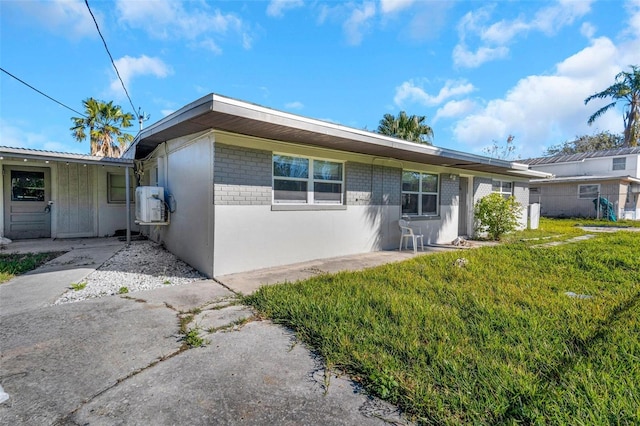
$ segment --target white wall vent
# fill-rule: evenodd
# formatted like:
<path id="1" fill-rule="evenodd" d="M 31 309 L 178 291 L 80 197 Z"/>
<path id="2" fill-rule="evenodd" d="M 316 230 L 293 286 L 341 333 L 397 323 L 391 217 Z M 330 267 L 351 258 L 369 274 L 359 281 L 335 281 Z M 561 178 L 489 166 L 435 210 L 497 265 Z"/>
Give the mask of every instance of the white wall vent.
<path id="1" fill-rule="evenodd" d="M 160 224 L 167 223 L 165 216 L 164 189 L 165 188 L 153 186 L 141 186 L 136 188 L 135 198 L 136 212 L 136 223 L 141 224 Z"/>

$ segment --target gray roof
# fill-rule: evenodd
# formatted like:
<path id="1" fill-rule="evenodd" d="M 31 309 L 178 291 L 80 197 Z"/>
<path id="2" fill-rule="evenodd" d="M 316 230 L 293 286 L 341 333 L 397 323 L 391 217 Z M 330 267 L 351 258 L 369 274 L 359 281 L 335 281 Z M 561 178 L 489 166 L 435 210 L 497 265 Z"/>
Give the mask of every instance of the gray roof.
<path id="1" fill-rule="evenodd" d="M 116 166 L 133 166 L 133 160 L 125 158 L 119 158 L 95 156 L 82 154 L 68 153 L 40 150 L 25 148 L 20 148 L 0 146 L 0 159 L 9 158 L 46 161 L 57 161 L 90 164 L 96 164 Z"/>
<path id="2" fill-rule="evenodd" d="M 627 182 L 640 183 L 640 179 L 630 176 L 622 176 L 600 175 L 581 175 L 579 176 L 567 176 L 557 177 L 538 179 L 532 179 L 530 184 L 541 183 L 547 183 L 552 184 L 557 183 L 584 182 L 599 181 L 597 182 L 608 181 L 620 181 Z"/>
<path id="3" fill-rule="evenodd" d="M 611 157 L 622 156 L 627 155 L 640 154 L 640 147 L 631 147 L 627 148 L 621 148 L 608 150 L 585 152 L 586 153 L 567 154 L 519 160 L 522 163 L 530 165 L 536 165 L 560 163 L 581 161 L 588 158 Z"/>
<path id="4" fill-rule="evenodd" d="M 124 156 L 138 159 L 146 157 L 161 143 L 176 138 L 212 129 L 224 131 L 266 139 L 320 147 L 405 161 L 415 162 L 472 171 L 509 175 L 523 178 L 544 177 L 549 175 L 539 171 L 530 170 L 528 165 L 475 155 L 453 150 L 415 143 L 362 130 L 279 111 L 215 94 L 210 94 L 191 103 L 140 132 Z"/>

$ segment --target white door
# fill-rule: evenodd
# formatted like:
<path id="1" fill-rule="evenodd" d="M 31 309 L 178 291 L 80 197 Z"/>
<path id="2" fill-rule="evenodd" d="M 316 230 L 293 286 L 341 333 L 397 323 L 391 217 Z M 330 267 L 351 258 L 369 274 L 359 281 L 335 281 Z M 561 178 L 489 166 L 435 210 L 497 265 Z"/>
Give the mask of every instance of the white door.
<path id="1" fill-rule="evenodd" d="M 51 195 L 50 168 L 45 168 L 10 166 L 4 166 L 4 228 L 6 237 L 12 239 L 47 238 L 51 237 L 51 216 L 49 203 Z"/>

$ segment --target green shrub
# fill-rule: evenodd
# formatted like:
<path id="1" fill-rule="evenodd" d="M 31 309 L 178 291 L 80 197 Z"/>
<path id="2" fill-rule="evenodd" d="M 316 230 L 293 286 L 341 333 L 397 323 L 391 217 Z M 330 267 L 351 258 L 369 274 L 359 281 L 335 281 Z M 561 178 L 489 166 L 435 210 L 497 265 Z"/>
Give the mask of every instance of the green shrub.
<path id="1" fill-rule="evenodd" d="M 125 286 L 124 286 L 120 287 L 120 288 L 118 292 L 120 294 L 124 294 L 129 293 L 129 289 Z"/>
<path id="2" fill-rule="evenodd" d="M 480 199 L 475 205 L 474 210 L 476 225 L 476 234 L 487 232 L 486 233 L 489 239 L 495 240 L 499 240 L 501 236 L 516 229 L 519 223 L 518 221 L 521 215 L 521 204 L 515 201 L 514 197 L 510 197 L 506 199 L 500 194 L 496 193 L 492 193 Z"/>

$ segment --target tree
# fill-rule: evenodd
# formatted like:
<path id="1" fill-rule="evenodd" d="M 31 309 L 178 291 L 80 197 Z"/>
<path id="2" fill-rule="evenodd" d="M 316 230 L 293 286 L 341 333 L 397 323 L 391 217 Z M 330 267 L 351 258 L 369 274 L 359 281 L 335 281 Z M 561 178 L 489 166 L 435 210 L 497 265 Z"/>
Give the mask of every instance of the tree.
<path id="1" fill-rule="evenodd" d="M 502 235 L 516 229 L 518 225 L 518 221 L 521 216 L 521 204 L 515 201 L 513 195 L 505 199 L 500 193 L 492 193 L 477 201 L 474 207 L 474 214 L 476 222 L 476 233 L 486 233 L 491 240 L 499 240 Z"/>
<path id="2" fill-rule="evenodd" d="M 127 145 L 133 140 L 133 136 L 122 131 L 123 128 L 127 128 L 132 126 L 133 114 L 123 112 L 120 106 L 113 105 L 113 101 L 106 103 L 93 98 L 89 98 L 83 101 L 83 105 L 85 109 L 85 117 L 71 117 L 74 124 L 70 129 L 74 138 L 79 142 L 85 141 L 88 129 L 91 155 L 111 157 L 119 157 Z"/>
<path id="3" fill-rule="evenodd" d="M 577 137 L 572 141 L 567 141 L 561 144 L 548 147 L 545 153 L 546 156 L 559 155 L 567 155 L 579 153 L 597 151 L 620 148 L 624 146 L 624 139 L 622 135 L 609 133 L 607 130 L 593 135 L 585 135 Z"/>
<path id="4" fill-rule="evenodd" d="M 418 116 L 414 115 L 408 116 L 405 111 L 401 111 L 396 118 L 391 114 L 385 114 L 379 123 L 377 133 L 419 143 L 430 144 L 433 138 L 433 131 L 431 127 L 425 124 L 426 116 Z"/>
<path id="5" fill-rule="evenodd" d="M 611 98 L 613 101 L 598 110 L 589 118 L 588 123 L 590 125 L 599 117 L 613 107 L 620 101 L 624 102 L 623 116 L 624 126 L 624 147 L 638 146 L 640 139 L 640 67 L 631 64 L 631 72 L 627 72 L 623 71 L 616 75 L 614 84 L 603 91 L 590 96 L 585 99 L 585 105 L 594 99 L 602 99 Z"/>
<path id="6" fill-rule="evenodd" d="M 483 153 L 489 157 L 498 159 L 507 160 L 512 160 L 516 158 L 515 154 L 516 148 L 514 142 L 515 136 L 509 135 L 506 140 L 504 145 L 500 146 L 496 140 L 493 140 L 492 146 L 483 148 Z"/>

